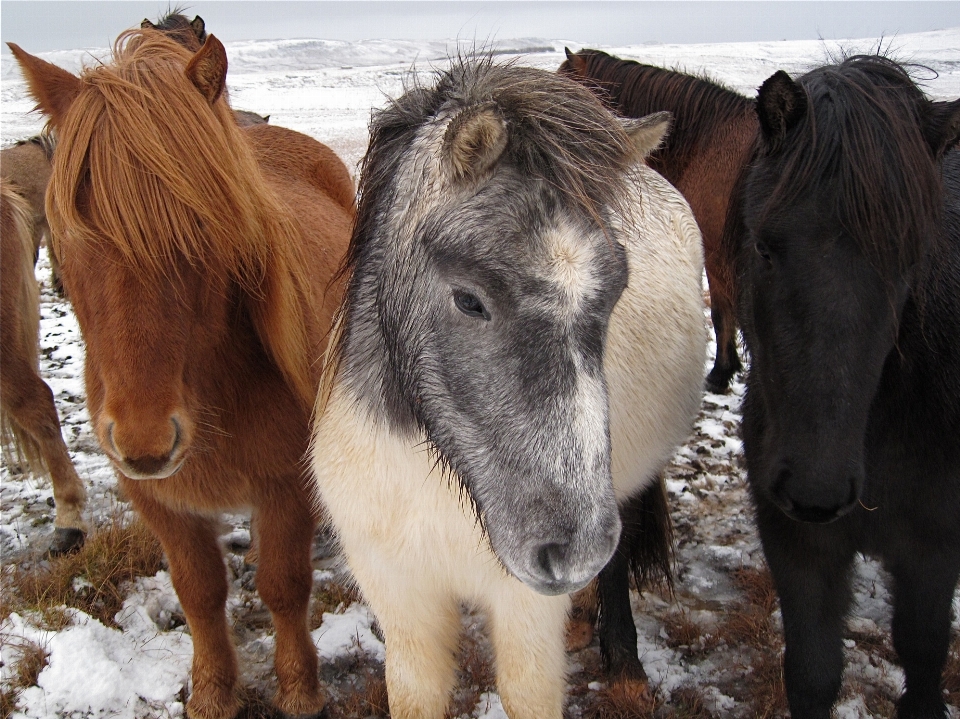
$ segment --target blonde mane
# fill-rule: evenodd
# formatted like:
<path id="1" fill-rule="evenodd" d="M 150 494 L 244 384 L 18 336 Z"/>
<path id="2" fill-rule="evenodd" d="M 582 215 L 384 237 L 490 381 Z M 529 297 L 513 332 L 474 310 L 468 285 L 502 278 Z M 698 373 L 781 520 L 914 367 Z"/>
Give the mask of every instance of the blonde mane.
<path id="1" fill-rule="evenodd" d="M 179 255 L 201 270 L 237 282 L 256 300 L 252 304 L 255 324 L 268 351 L 309 407 L 316 391 L 311 378 L 304 308 L 309 306 L 308 282 L 299 257 L 303 232 L 290 211 L 265 181 L 250 142 L 238 126 L 224 98 L 210 104 L 183 72 L 193 54 L 161 33 L 150 29 L 124 32 L 115 43 L 112 63 L 91 67 L 81 72 L 82 89 L 57 130 L 60 139 L 47 201 L 49 221 L 60 257 L 66 257 L 77 243 L 111 243 L 146 282 L 165 276 Z"/>

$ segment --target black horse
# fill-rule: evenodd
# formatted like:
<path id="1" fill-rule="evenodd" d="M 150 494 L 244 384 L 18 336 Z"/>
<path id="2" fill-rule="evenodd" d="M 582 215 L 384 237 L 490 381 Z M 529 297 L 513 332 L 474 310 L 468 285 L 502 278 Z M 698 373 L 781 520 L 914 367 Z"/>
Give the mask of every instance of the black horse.
<path id="1" fill-rule="evenodd" d="M 739 254 L 741 324 L 751 359 L 743 417 L 743 434 L 749 478 L 763 546 L 780 598 L 786 642 L 785 681 L 791 712 L 795 719 L 828 719 L 842 683 L 844 615 L 850 603 L 850 569 L 857 551 L 879 557 L 893 579 L 893 643 L 905 671 L 907 689 L 899 702 L 899 719 L 946 717 L 941 676 L 948 649 L 952 599 L 960 571 L 960 150 L 960 102 L 930 102 L 902 66 L 881 56 L 858 56 L 813 71 L 794 81 L 782 70 L 763 82 L 757 100 L 761 132 L 743 194 L 746 233 Z"/>

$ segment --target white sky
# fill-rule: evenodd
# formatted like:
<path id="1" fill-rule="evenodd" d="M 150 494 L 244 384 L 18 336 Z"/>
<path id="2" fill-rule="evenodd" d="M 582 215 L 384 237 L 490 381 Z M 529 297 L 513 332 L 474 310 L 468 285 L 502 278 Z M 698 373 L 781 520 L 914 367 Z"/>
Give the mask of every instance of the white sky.
<path id="1" fill-rule="evenodd" d="M 576 40 L 595 45 L 619 45 L 655 42 L 682 43 L 800 39 L 868 38 L 960 26 L 960 2 L 946 0 L 821 2 L 783 0 L 640 2 L 588 0 L 518 2 L 511 0 L 472 2 L 385 0 L 337 0 L 292 2 L 287 0 L 183 0 L 188 15 L 201 14 L 209 30 L 225 41 L 250 39 L 311 38 L 351 40 L 372 39 L 505 39 L 529 37 Z M 14 41 L 30 52 L 106 46 L 124 29 L 137 25 L 145 17 L 155 20 L 168 8 L 168 0 L 1 0 L 0 5 L 0 33 L 3 42 Z"/>

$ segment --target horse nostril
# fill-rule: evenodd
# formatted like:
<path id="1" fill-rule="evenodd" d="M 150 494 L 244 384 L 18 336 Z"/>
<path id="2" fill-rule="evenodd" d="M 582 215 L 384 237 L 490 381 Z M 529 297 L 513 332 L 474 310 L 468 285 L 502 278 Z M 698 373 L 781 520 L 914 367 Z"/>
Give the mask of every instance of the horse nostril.
<path id="1" fill-rule="evenodd" d="M 541 546 L 537 552 L 537 565 L 545 577 L 552 581 L 559 581 L 564 574 L 563 567 L 569 547 L 567 544 L 551 543 Z"/>
<path id="2" fill-rule="evenodd" d="M 789 468 L 783 467 L 778 473 L 771 490 L 775 503 L 785 512 L 789 513 L 793 509 L 794 503 L 788 492 L 788 487 L 792 477 L 792 473 Z"/>
<path id="3" fill-rule="evenodd" d="M 107 427 L 107 439 L 109 446 L 115 453 L 119 454 L 119 451 L 116 445 L 114 435 L 115 425 L 115 421 L 110 421 Z"/>
<path id="4" fill-rule="evenodd" d="M 174 436 L 170 454 L 173 455 L 180 444 L 182 436 L 181 425 L 175 417 L 171 417 L 171 422 L 174 428 Z"/>

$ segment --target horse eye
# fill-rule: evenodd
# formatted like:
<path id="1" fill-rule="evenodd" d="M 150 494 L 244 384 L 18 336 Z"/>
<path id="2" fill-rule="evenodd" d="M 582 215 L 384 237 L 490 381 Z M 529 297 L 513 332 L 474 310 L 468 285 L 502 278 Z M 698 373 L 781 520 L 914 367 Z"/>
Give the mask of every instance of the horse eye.
<path id="1" fill-rule="evenodd" d="M 454 302 L 458 309 L 466 315 L 474 317 L 479 317 L 485 320 L 490 320 L 490 315 L 481 302 L 476 296 L 466 292 L 458 291 L 454 291 Z"/>
<path id="2" fill-rule="evenodd" d="M 762 242 L 759 241 L 755 243 L 755 250 L 763 260 L 769 263 L 771 262 L 771 256 L 768 247 Z"/>

